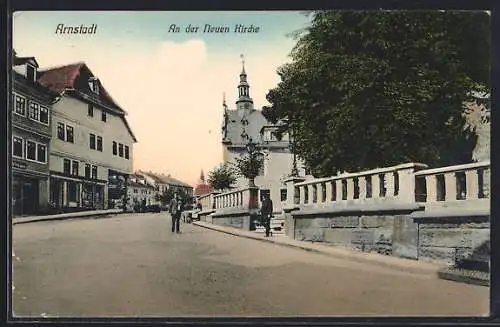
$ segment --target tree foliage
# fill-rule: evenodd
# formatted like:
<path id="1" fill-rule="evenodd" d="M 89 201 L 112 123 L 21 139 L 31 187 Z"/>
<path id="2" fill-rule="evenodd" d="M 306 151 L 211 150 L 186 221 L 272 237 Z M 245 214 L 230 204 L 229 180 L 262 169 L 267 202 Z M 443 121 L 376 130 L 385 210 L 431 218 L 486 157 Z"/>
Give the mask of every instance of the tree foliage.
<path id="1" fill-rule="evenodd" d="M 249 154 L 244 155 L 240 157 L 235 158 L 236 163 L 235 164 L 238 174 L 243 177 L 251 180 L 258 176 L 260 171 L 263 167 L 264 163 L 262 156 L 255 153 Z"/>
<path id="2" fill-rule="evenodd" d="M 422 162 L 432 166 L 467 162 L 471 160 L 471 153 L 476 141 L 473 131 L 466 130 L 464 115 L 466 102 L 473 101 L 472 91 L 488 91 L 490 75 L 490 17 L 486 12 L 428 11 L 320 11 L 313 14 L 310 26 L 300 36 L 291 54 L 292 62 L 277 69 L 282 81 L 266 95 L 271 106 L 263 108 L 263 114 L 273 122 L 285 118 L 289 121 L 282 129 L 290 131 L 294 138 L 292 150 L 319 176 L 331 175 L 341 171 L 352 171 L 393 165 L 406 162 Z"/>
<path id="3" fill-rule="evenodd" d="M 177 193 L 183 203 L 187 203 L 190 199 L 190 198 L 186 192 L 182 189 L 177 189 L 174 187 L 169 187 L 159 196 L 160 200 L 163 205 L 165 205 L 169 204 L 173 197 L 175 193 Z"/>
<path id="4" fill-rule="evenodd" d="M 236 174 L 234 170 L 226 164 L 222 164 L 210 171 L 208 175 L 208 182 L 210 186 L 212 186 L 214 190 L 222 191 L 226 190 L 231 189 L 236 181 Z"/>

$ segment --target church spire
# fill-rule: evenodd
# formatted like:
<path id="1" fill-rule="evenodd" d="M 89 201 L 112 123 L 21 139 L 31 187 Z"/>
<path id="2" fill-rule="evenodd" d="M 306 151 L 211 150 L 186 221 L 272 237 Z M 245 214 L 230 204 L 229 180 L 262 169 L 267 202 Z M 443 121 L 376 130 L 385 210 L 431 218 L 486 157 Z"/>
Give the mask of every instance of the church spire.
<path id="1" fill-rule="evenodd" d="M 250 90 L 250 85 L 248 84 L 246 71 L 245 70 L 245 63 L 244 56 L 242 53 L 240 56 L 242 60 L 242 70 L 240 74 L 240 81 L 238 87 L 239 97 L 237 101 L 236 100 L 237 108 L 240 109 L 253 109 L 253 101 L 250 95 L 249 88 Z"/>
<path id="2" fill-rule="evenodd" d="M 200 180 L 203 184 L 205 181 L 205 179 L 203 169 L 201 171 Z"/>

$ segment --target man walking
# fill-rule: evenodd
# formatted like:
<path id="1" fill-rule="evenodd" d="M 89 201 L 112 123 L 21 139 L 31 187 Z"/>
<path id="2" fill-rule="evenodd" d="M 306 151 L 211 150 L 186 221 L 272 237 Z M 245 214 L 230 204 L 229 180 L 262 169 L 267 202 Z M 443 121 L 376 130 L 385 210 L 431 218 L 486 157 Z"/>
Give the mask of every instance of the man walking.
<path id="1" fill-rule="evenodd" d="M 176 192 L 169 204 L 169 210 L 171 215 L 172 221 L 172 233 L 175 232 L 179 234 L 180 232 L 180 222 L 182 207 L 182 202 L 178 196 Z"/>
<path id="2" fill-rule="evenodd" d="M 273 204 L 268 194 L 265 194 L 262 202 L 261 213 L 263 224 L 265 228 L 266 236 L 267 237 L 269 237 L 270 233 L 270 220 L 273 216 Z"/>

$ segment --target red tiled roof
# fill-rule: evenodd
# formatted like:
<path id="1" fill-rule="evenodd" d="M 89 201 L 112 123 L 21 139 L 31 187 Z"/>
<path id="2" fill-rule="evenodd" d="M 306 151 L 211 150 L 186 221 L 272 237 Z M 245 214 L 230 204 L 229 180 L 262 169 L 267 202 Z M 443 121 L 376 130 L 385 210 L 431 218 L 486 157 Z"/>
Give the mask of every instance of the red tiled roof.
<path id="1" fill-rule="evenodd" d="M 198 185 L 197 185 L 194 191 L 194 195 L 196 196 L 200 196 L 208 194 L 212 192 L 213 192 L 213 187 L 209 186 L 211 185 L 204 184 L 200 184 Z"/>
<path id="2" fill-rule="evenodd" d="M 61 92 L 68 88 L 74 88 L 74 83 L 76 78 L 79 74 L 81 69 L 85 64 L 82 62 L 52 68 L 45 70 L 40 70 L 40 74 L 41 76 L 38 81 L 42 84 L 54 90 L 54 91 Z"/>
<path id="3" fill-rule="evenodd" d="M 39 77 L 38 82 L 42 85 L 56 92 L 60 93 L 69 89 L 76 89 L 75 81 L 84 68 L 91 76 L 95 76 L 84 62 L 78 62 L 76 63 L 40 70 L 38 75 Z M 123 115 L 127 114 L 113 99 L 99 81 L 100 85 L 99 90 L 101 98 L 105 100 L 105 102 L 110 104 L 113 108 Z M 126 119 L 122 115 L 122 119 L 134 141 L 138 142 L 130 127 Z"/>

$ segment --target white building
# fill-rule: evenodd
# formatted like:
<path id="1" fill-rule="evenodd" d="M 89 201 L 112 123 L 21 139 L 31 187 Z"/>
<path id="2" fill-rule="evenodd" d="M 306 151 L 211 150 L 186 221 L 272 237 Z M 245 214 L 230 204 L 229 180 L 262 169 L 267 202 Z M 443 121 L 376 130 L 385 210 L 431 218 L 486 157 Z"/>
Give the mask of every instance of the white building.
<path id="1" fill-rule="evenodd" d="M 291 173 L 294 167 L 294 157 L 289 148 L 290 144 L 289 135 L 285 133 L 280 140 L 276 136 L 277 126 L 272 124 L 263 116 L 261 111 L 254 108 L 254 104 L 250 94 L 250 86 L 247 80 L 247 75 L 243 64 L 238 90 L 239 96 L 236 102 L 236 109 L 232 110 L 228 109 L 224 99 L 224 115 L 222 131 L 223 157 L 223 163 L 235 164 L 235 158 L 246 153 L 246 146 L 250 140 L 256 144 L 260 152 L 264 154 L 264 168 L 255 180 L 255 184 L 260 188 L 260 201 L 264 193 L 268 193 L 273 201 L 275 213 L 282 212 L 282 206 L 286 199 L 286 188 L 284 181 Z M 304 176 L 305 172 L 302 162 L 296 157 L 296 163 L 299 175 Z M 249 182 L 245 178 L 239 177 L 235 187 L 247 187 Z"/>
<path id="2" fill-rule="evenodd" d="M 129 202 L 129 206 L 133 206 L 136 204 L 142 204 L 144 200 L 146 205 L 154 205 L 158 203 L 156 199 L 157 194 L 155 186 L 146 182 L 146 179 L 141 175 L 134 174 L 129 177 L 127 190 Z"/>
<path id="3" fill-rule="evenodd" d="M 90 70 L 85 63 L 81 62 L 40 71 L 39 83 L 60 94 L 60 100 L 53 105 L 52 126 L 52 137 L 50 147 L 50 199 L 57 207 L 66 208 L 99 208 L 104 209 L 108 207 L 108 194 L 123 195 L 119 192 L 109 192 L 110 180 L 117 180 L 116 176 L 121 176 L 123 181 L 132 173 L 133 151 L 133 145 L 137 141 L 126 119 L 127 114 L 111 97 L 97 77 Z"/>

